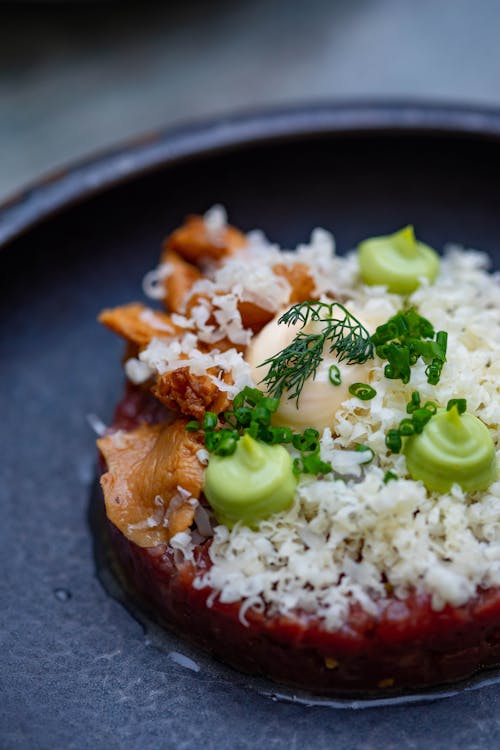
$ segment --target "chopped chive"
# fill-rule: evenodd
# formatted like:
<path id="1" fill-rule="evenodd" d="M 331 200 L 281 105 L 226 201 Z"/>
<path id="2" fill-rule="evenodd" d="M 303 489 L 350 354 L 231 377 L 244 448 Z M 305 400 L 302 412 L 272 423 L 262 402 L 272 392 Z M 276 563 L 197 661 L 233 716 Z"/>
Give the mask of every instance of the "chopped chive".
<path id="1" fill-rule="evenodd" d="M 373 399 L 376 394 L 376 390 L 369 385 L 362 383 L 358 382 L 352 384 L 349 388 L 349 393 L 354 396 L 359 398 L 364 401 Z"/>
<path id="2" fill-rule="evenodd" d="M 276 412 L 279 406 L 279 399 L 275 398 L 267 397 L 263 397 L 259 405 L 267 410 L 272 413 Z"/>
<path id="3" fill-rule="evenodd" d="M 390 429 L 387 434 L 385 439 L 386 445 L 389 450 L 394 453 L 399 453 L 402 447 L 402 440 L 398 429 Z"/>
<path id="4" fill-rule="evenodd" d="M 399 432 L 402 437 L 413 435 L 415 431 L 415 427 L 413 421 L 410 419 L 403 419 L 399 426 Z"/>
<path id="5" fill-rule="evenodd" d="M 210 452 L 214 452 L 219 444 L 220 440 L 218 433 L 214 432 L 205 432 L 205 445 L 206 449 Z"/>
<path id="6" fill-rule="evenodd" d="M 320 458 L 319 453 L 312 453 L 302 457 L 302 470 L 304 473 L 315 474 L 326 474 L 332 471 L 331 465 Z"/>
<path id="7" fill-rule="evenodd" d="M 251 408 L 242 406 L 234 410 L 234 414 L 237 424 L 242 427 L 245 427 L 249 425 L 252 417 L 253 412 Z"/>
<path id="8" fill-rule="evenodd" d="M 253 411 L 252 419 L 264 426 L 269 426 L 271 419 L 271 414 L 269 410 L 264 407 L 259 405 Z"/>
<path id="9" fill-rule="evenodd" d="M 231 455 L 235 452 L 237 445 L 237 440 L 233 436 L 229 435 L 225 435 L 219 442 L 218 446 L 215 450 L 216 455 L 223 456 L 227 456 Z"/>
<path id="10" fill-rule="evenodd" d="M 206 412 L 204 415 L 202 424 L 204 430 L 212 430 L 216 427 L 218 419 L 216 414 L 212 412 Z"/>
<path id="11" fill-rule="evenodd" d="M 241 391 L 234 397 L 233 402 L 233 410 L 236 411 L 244 405 L 245 401 L 244 393 L 245 392 Z"/>
<path id="12" fill-rule="evenodd" d="M 434 328 L 428 320 L 419 315 L 415 309 L 412 308 L 406 311 L 399 312 L 385 323 L 377 328 L 371 339 L 377 355 L 388 362 L 384 370 L 385 376 L 389 379 L 399 379 L 404 383 L 408 383 L 411 376 L 411 367 L 422 357 L 427 366 L 425 370 L 428 382 L 433 385 L 438 384 L 441 374 L 442 368 L 446 360 L 447 340 L 447 333 L 443 331 L 434 332 Z"/>
<path id="13" fill-rule="evenodd" d="M 386 358 L 389 360 L 389 364 L 385 366 L 384 371 L 385 376 L 389 379 L 399 379 L 405 384 L 409 382 L 411 376 L 410 363 L 410 351 L 408 347 L 392 343 L 388 345 L 387 356 Z"/>
<path id="14" fill-rule="evenodd" d="M 425 403 L 424 407 L 427 411 L 431 412 L 432 415 L 435 415 L 437 411 L 437 406 L 434 402 L 430 401 L 429 401 Z"/>
<path id="15" fill-rule="evenodd" d="M 314 451 L 318 449 L 319 445 L 319 436 L 310 435 L 306 435 L 304 431 L 304 434 L 299 434 L 293 435 L 292 441 L 293 447 L 302 452 L 307 451 Z"/>
<path id="16" fill-rule="evenodd" d="M 411 397 L 411 401 L 407 405 L 406 410 L 408 414 L 412 414 L 416 409 L 420 408 L 421 402 L 420 395 L 418 391 L 413 391 Z"/>
<path id="17" fill-rule="evenodd" d="M 458 399 L 450 399 L 447 404 L 446 411 L 450 411 L 454 407 L 456 406 L 458 413 L 460 414 L 464 414 L 467 408 L 467 403 L 466 399 L 460 398 Z"/>
<path id="18" fill-rule="evenodd" d="M 383 481 L 384 484 L 386 484 L 390 481 L 399 479 L 397 475 L 391 471 L 387 471 L 384 476 Z"/>
<path id="19" fill-rule="evenodd" d="M 252 388 L 247 386 L 237 395 L 233 401 L 233 408 L 238 408 L 244 405 L 245 401 L 252 406 L 255 406 L 261 402 L 265 395 L 257 388 Z"/>
<path id="20" fill-rule="evenodd" d="M 412 416 L 412 420 L 414 427 L 416 433 L 420 434 L 423 430 L 424 427 L 434 414 L 426 408 L 421 408 L 414 411 Z"/>
<path id="21" fill-rule="evenodd" d="M 444 331 L 439 331 L 436 335 L 436 341 L 441 349 L 443 362 L 446 356 L 447 348 L 448 333 Z"/>
<path id="22" fill-rule="evenodd" d="M 336 386 L 340 385 L 342 381 L 341 378 L 340 368 L 336 365 L 332 364 L 329 368 L 328 375 L 329 381 L 332 385 Z"/>
<path id="23" fill-rule="evenodd" d="M 259 426 L 258 422 L 252 420 L 248 428 L 246 428 L 245 433 L 248 434 L 255 439 L 258 437 L 259 431 Z"/>
<path id="24" fill-rule="evenodd" d="M 284 444 L 291 443 L 293 438 L 293 433 L 291 429 L 287 427 L 270 427 L 268 431 L 269 435 L 269 444 Z"/>
<path id="25" fill-rule="evenodd" d="M 318 438 L 319 436 L 319 431 L 314 428 L 306 428 L 304 431 L 304 437 L 311 439 L 312 438 Z"/>
<path id="26" fill-rule="evenodd" d="M 239 423 L 236 417 L 234 412 L 230 411 L 226 412 L 222 413 L 221 417 L 222 421 L 226 423 L 232 427 L 233 428 L 239 427 Z"/>
<path id="27" fill-rule="evenodd" d="M 198 421 L 194 420 L 190 420 L 186 425 L 185 427 L 188 431 L 192 432 L 196 431 L 200 429 L 200 424 Z"/>
<path id="28" fill-rule="evenodd" d="M 427 379 L 428 383 L 432 385 L 437 385 L 440 379 L 441 369 L 438 365 L 433 363 L 426 368 L 425 372 Z"/>
<path id="29" fill-rule="evenodd" d="M 314 452 L 314 453 L 303 455 L 299 458 L 294 459 L 293 466 L 293 470 L 296 475 L 301 473 L 312 474 L 323 474 L 332 473 L 332 466 L 327 462 L 322 461 L 318 451 Z"/>

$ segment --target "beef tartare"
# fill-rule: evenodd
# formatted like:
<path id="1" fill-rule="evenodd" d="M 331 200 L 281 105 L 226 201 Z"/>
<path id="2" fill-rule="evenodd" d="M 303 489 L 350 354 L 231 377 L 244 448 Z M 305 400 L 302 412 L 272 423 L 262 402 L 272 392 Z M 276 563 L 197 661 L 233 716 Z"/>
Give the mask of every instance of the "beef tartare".
<path id="1" fill-rule="evenodd" d="M 134 303 L 103 311 L 99 320 L 126 340 L 124 368 L 128 384 L 112 424 L 97 441 L 102 460 L 101 482 L 114 553 L 131 586 L 164 622 L 236 668 L 319 693 L 357 693 L 414 688 L 455 681 L 500 661 L 500 484 L 498 480 L 500 311 L 497 277 L 487 272 L 487 258 L 481 253 L 450 247 L 442 257 L 414 237 L 413 227 L 361 242 L 355 252 L 337 257 L 331 234 L 316 228 L 309 244 L 282 251 L 259 232 L 244 234 L 227 224 L 224 211 L 216 206 L 203 216 L 192 216 L 165 241 L 160 265 L 144 278 L 144 292 L 164 307 Z"/>

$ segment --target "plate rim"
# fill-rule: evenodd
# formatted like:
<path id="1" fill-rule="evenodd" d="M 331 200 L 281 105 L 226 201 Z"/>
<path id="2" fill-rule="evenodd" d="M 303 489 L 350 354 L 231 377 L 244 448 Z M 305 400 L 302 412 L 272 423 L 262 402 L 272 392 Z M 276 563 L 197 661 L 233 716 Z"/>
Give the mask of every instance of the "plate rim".
<path id="1" fill-rule="evenodd" d="M 186 160 L 255 145 L 325 135 L 338 136 L 389 135 L 439 135 L 443 137 L 466 137 L 500 142 L 500 108 L 452 103 L 440 103 L 416 100 L 362 100 L 304 102 L 297 104 L 241 110 L 231 114 L 190 121 L 152 131 L 120 143 L 116 146 L 98 151 L 45 174 L 14 193 L 0 204 L 0 251 L 47 219 L 54 217 L 68 208 L 139 177 L 154 173 L 169 165 Z"/>

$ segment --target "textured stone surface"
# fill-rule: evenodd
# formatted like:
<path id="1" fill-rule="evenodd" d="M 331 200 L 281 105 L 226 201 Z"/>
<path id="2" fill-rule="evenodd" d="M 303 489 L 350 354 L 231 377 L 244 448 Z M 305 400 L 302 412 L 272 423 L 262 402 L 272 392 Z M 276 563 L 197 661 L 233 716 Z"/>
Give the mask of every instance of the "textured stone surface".
<path id="1" fill-rule="evenodd" d="M 495 0 L 423 0 L 309 0 L 305 2 L 285 0 L 210 0 L 179 0 L 165 3 L 17 4 L 0 12 L 0 199 L 41 173 L 128 137 L 176 122 L 244 108 L 322 98 L 369 97 L 417 97 L 500 105 L 498 29 L 500 25 L 500 4 Z"/>
<path id="2" fill-rule="evenodd" d="M 335 145 L 324 139 L 309 147 L 299 144 L 269 150 L 261 146 L 246 156 L 226 156 L 173 168 L 75 208 L 28 235 L 0 255 L 1 420 L 0 631 L 0 743 L 2 750 L 126 748 L 265 748 L 270 750 L 312 748 L 408 750 L 494 747 L 498 744 L 500 685 L 494 685 L 430 703 L 354 710 L 283 703 L 261 693 L 264 685 L 238 674 L 187 648 L 180 639 L 145 631 L 118 602 L 110 597 L 97 579 L 87 513 L 95 466 L 94 439 L 84 417 L 90 411 L 108 420 L 121 385 L 120 343 L 93 321 L 100 307 L 140 298 L 140 278 L 156 261 L 161 238 L 190 210 L 202 210 L 215 200 L 225 201 L 235 222 L 247 230 L 258 224 L 279 241 L 298 243 L 317 222 L 335 230 L 340 250 L 372 232 L 389 230 L 415 217 L 422 237 L 441 247 L 446 239 L 464 240 L 498 255 L 498 193 L 499 149 L 470 142 L 455 144 L 431 139 L 411 141 L 348 141 Z M 199 669 L 175 655 L 170 651 L 192 658 Z M 280 689 L 266 683 L 265 693 Z"/>

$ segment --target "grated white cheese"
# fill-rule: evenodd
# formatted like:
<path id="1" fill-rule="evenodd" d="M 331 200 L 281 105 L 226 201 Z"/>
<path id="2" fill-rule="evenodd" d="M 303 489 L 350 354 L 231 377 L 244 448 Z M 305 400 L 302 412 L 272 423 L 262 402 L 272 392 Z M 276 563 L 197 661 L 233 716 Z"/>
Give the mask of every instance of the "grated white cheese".
<path id="1" fill-rule="evenodd" d="M 87 422 L 96 435 L 100 436 L 99 437 L 104 435 L 107 429 L 106 425 L 96 414 L 90 413 L 86 415 Z"/>
<path id="2" fill-rule="evenodd" d="M 238 296 L 234 293 L 220 294 L 215 292 L 215 288 L 212 283 L 206 280 L 202 280 L 193 285 L 192 294 L 199 293 L 202 289 L 204 294 L 214 295 L 209 300 L 202 296 L 190 310 L 190 317 L 174 313 L 171 318 L 175 325 L 185 329 L 195 331 L 199 341 L 210 343 L 216 343 L 227 337 L 232 343 L 245 346 L 250 342 L 252 331 L 244 328 L 238 306 Z M 209 322 L 212 317 L 216 320 L 216 324 Z"/>
<path id="3" fill-rule="evenodd" d="M 368 612 L 377 612 L 377 601 L 387 597 L 386 581 L 397 597 L 404 598 L 411 589 L 430 594 L 435 610 L 448 603 L 459 607 L 474 595 L 478 587 L 500 586 L 500 481 L 484 491 L 466 495 L 457 485 L 446 495 L 428 492 L 421 483 L 408 479 L 404 455 L 388 455 L 385 445 L 385 434 L 405 417 L 412 390 L 419 390 L 423 401 L 433 400 L 444 406 L 450 398 L 467 398 L 468 408 L 487 424 L 497 447 L 500 441 L 500 328 L 499 277 L 486 272 L 487 258 L 480 253 L 451 248 L 442 260 L 440 275 L 434 285 L 423 284 L 408 300 L 439 329 L 448 330 L 448 359 L 437 387 L 427 384 L 424 362 L 414 366 L 410 384 L 384 378 L 384 363 L 377 358 L 370 362 L 369 379 L 378 394 L 368 403 L 350 397 L 338 411 L 331 429 L 322 434 L 321 454 L 346 481 L 334 480 L 332 474 L 322 478 L 302 477 L 292 508 L 261 523 L 257 531 L 238 524 L 230 531 L 224 526 L 216 526 L 210 553 L 213 567 L 194 582 L 197 587 L 211 586 L 223 602 L 242 601 L 241 620 L 251 606 L 287 614 L 297 610 L 318 614 L 328 628 L 339 628 L 346 620 L 351 604 L 357 602 Z M 316 229 L 311 244 L 298 247 L 300 259 L 309 263 L 318 288 L 342 301 L 373 329 L 403 307 L 402 296 L 387 293 L 383 287 L 367 287 L 360 283 L 356 256 L 335 257 L 331 236 Z M 289 255 L 268 244 L 262 234 L 251 233 L 245 253 L 254 253 L 268 269 L 276 262 L 288 262 Z M 372 456 L 354 451 L 356 442 L 372 447 L 376 458 L 370 465 L 361 465 Z M 400 478 L 384 483 L 384 475 L 388 469 Z"/>
<path id="4" fill-rule="evenodd" d="M 275 312 L 282 308 L 288 301 L 290 294 L 290 285 L 286 279 L 274 273 L 268 257 L 265 263 L 253 252 L 244 249 L 230 259 L 219 269 L 214 273 L 213 288 L 215 292 L 226 292 L 230 290 L 237 300 L 251 302 L 264 309 Z"/>
<path id="5" fill-rule="evenodd" d="M 215 309 L 214 316 L 218 326 L 219 330 L 223 332 L 232 343 L 243 345 L 247 346 L 250 341 L 252 333 L 250 330 L 243 328 L 241 315 L 238 309 L 238 298 L 236 294 L 230 293 L 231 294 L 217 295 L 213 300 L 213 305 Z"/>
<path id="6" fill-rule="evenodd" d="M 144 276 L 142 284 L 144 294 L 151 299 L 163 299 L 165 295 L 165 291 L 163 282 L 172 272 L 172 266 L 168 263 L 162 263 L 156 268 L 150 271 Z"/>
<path id="7" fill-rule="evenodd" d="M 187 560 L 193 560 L 193 547 L 191 535 L 189 531 L 185 531 L 183 532 L 179 532 L 171 538 L 169 544 L 175 551 L 175 559 L 177 563 Z"/>
<path id="8" fill-rule="evenodd" d="M 127 377 L 131 382 L 137 385 L 144 383 L 155 373 L 145 362 L 142 362 L 136 358 L 129 358 L 124 364 L 124 370 Z"/>
<path id="9" fill-rule="evenodd" d="M 329 463 L 332 467 L 334 473 L 344 476 L 349 475 L 355 477 L 361 477 L 361 467 L 366 464 L 371 462 L 373 456 L 371 451 L 359 451 L 342 449 L 336 445 L 333 437 L 330 428 L 326 428 L 323 433 L 320 448 L 320 455 L 322 460 Z"/>
<path id="10" fill-rule="evenodd" d="M 157 527 L 161 525 L 164 520 L 165 510 L 163 498 L 158 494 L 153 501 L 157 509 L 150 516 L 143 520 L 134 524 L 128 524 L 127 528 L 129 533 L 134 531 Z"/>
<path id="11" fill-rule="evenodd" d="M 196 453 L 197 457 L 201 464 L 205 466 L 208 465 L 210 453 L 204 448 L 200 448 Z"/>
<path id="12" fill-rule="evenodd" d="M 211 240 L 216 244 L 221 242 L 223 230 L 227 227 L 227 214 L 225 209 L 221 204 L 216 204 L 209 209 L 208 209 L 204 215 L 204 222 Z"/>
<path id="13" fill-rule="evenodd" d="M 174 333 L 174 329 L 167 323 L 154 311 L 150 309 L 146 308 L 139 313 L 139 319 L 156 330 L 172 334 Z"/>

